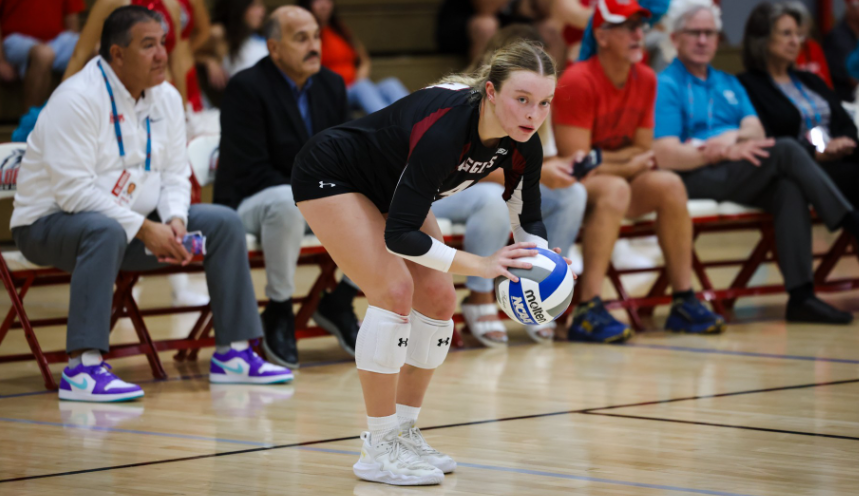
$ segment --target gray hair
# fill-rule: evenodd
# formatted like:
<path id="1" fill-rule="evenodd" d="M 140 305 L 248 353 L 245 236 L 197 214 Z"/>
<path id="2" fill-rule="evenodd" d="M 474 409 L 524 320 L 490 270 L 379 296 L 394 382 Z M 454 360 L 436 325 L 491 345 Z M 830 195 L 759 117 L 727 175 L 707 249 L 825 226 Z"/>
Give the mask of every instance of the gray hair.
<path id="1" fill-rule="evenodd" d="M 752 70 L 767 71 L 767 61 L 769 57 L 769 44 L 776 22 L 784 16 L 791 16 L 799 25 L 802 21 L 802 13 L 791 4 L 763 2 L 753 9 L 745 25 L 742 47 L 742 61 L 746 70 Z"/>
<path id="2" fill-rule="evenodd" d="M 800 19 L 799 23 L 800 27 L 805 26 L 811 27 L 813 23 L 813 19 L 805 4 L 800 1 L 790 1 L 785 3 L 785 5 L 800 15 Z"/>
<path id="3" fill-rule="evenodd" d="M 675 0 L 671 2 L 667 16 L 674 22 L 670 25 L 672 32 L 677 33 L 685 29 L 689 20 L 701 11 L 709 11 L 713 16 L 716 29 L 720 32 L 722 28 L 721 9 L 710 0 L 693 0 L 681 1 Z"/>
<path id="4" fill-rule="evenodd" d="M 263 36 L 266 40 L 280 40 L 282 35 L 280 19 L 274 15 L 270 15 L 266 20 L 262 28 Z"/>

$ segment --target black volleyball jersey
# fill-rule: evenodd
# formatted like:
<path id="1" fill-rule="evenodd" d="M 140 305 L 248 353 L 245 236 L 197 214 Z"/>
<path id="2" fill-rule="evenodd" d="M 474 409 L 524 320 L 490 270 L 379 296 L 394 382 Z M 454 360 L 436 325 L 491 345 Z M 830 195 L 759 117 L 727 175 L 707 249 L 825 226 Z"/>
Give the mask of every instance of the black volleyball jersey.
<path id="1" fill-rule="evenodd" d="M 318 180 L 343 182 L 365 195 L 388 215 L 385 234 L 386 247 L 393 253 L 440 270 L 448 270 L 455 252 L 420 231 L 433 202 L 466 189 L 498 168 L 504 169 L 505 185 L 503 196 L 508 206 L 514 237 L 517 241 L 533 241 L 546 248 L 546 231 L 541 219 L 540 174 L 542 163 L 542 146 L 536 133 L 528 142 L 521 143 L 504 136 L 496 146 L 485 147 L 478 136 L 479 96 L 464 85 L 447 84 L 419 90 L 382 110 L 351 122 L 325 130 L 311 139 L 297 159 L 304 175 L 318 173 Z"/>

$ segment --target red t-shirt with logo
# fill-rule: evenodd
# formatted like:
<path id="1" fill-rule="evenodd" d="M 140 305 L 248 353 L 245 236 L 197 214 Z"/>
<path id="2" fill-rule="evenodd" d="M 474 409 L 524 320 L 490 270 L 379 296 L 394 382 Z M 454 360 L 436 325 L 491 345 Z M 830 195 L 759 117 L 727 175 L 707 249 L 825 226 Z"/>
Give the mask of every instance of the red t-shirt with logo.
<path id="1" fill-rule="evenodd" d="M 611 151 L 631 146 L 637 128 L 654 128 L 654 110 L 657 82 L 655 73 L 643 63 L 633 64 L 626 83 L 620 90 L 607 78 L 597 56 L 585 61 L 577 63 L 565 71 L 558 83 L 553 102 L 552 116 L 554 124 L 590 129 L 592 146 Z"/>
<path id="2" fill-rule="evenodd" d="M 0 27 L 4 38 L 10 34 L 16 33 L 26 35 L 45 42 L 52 40 L 65 30 L 64 18 L 68 15 L 82 12 L 85 8 L 83 0 L 0 0 Z"/>

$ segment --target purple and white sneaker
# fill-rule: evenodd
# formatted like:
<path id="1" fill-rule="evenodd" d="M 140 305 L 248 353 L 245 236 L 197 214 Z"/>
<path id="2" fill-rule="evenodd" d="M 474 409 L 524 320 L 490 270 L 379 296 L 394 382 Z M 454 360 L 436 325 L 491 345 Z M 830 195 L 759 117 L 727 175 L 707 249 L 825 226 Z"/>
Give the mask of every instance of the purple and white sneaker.
<path id="1" fill-rule="evenodd" d="M 293 380 L 293 375 L 290 369 L 266 362 L 249 347 L 244 350 L 231 349 L 226 353 L 216 353 L 212 356 L 210 370 L 210 382 L 217 383 L 250 384 L 266 384 L 285 383 Z"/>
<path id="2" fill-rule="evenodd" d="M 144 392 L 140 386 L 127 383 L 123 381 L 110 372 L 111 366 L 102 361 L 99 365 L 86 365 L 82 363 L 73 368 L 67 366 L 63 371 L 59 392 L 59 398 L 63 400 L 96 402 L 115 402 L 132 400 L 144 396 Z"/>

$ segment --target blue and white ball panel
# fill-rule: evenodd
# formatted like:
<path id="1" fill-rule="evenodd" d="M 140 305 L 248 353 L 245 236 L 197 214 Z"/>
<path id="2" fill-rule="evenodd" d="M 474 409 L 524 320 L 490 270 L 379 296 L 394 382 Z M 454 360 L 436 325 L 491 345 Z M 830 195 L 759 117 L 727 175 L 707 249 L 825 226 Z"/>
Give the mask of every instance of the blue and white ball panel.
<path id="1" fill-rule="evenodd" d="M 549 250 L 538 248 L 539 255 L 532 257 L 526 257 L 519 259 L 533 264 L 531 269 L 511 269 L 509 270 L 521 280 L 516 284 L 504 277 L 496 278 L 496 295 L 500 306 L 510 318 L 526 325 L 538 325 L 553 321 L 567 309 L 573 296 L 574 280 L 571 270 L 561 256 Z"/>

